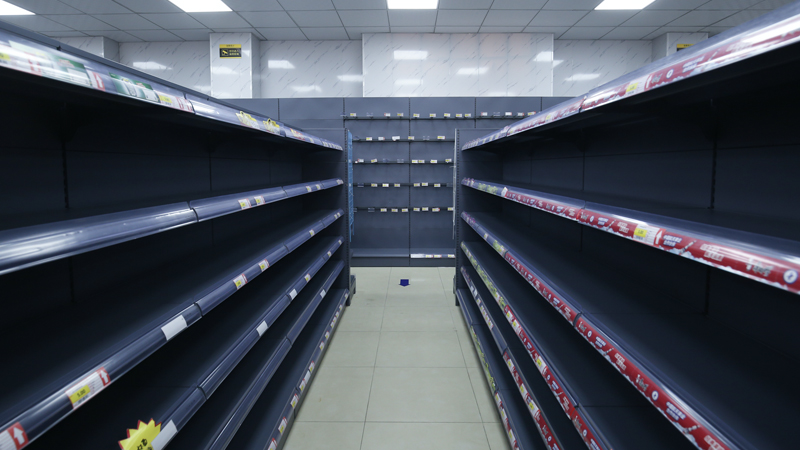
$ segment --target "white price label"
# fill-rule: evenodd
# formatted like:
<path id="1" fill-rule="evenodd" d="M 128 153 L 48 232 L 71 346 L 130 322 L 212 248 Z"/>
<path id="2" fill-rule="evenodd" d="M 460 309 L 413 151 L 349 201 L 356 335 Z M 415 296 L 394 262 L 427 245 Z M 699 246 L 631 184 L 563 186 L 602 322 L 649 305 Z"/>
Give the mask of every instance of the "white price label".
<path id="1" fill-rule="evenodd" d="M 75 410 L 110 384 L 110 377 L 105 369 L 101 368 L 77 383 L 73 386 L 66 390 L 66 394 L 72 405 Z"/>
<path id="2" fill-rule="evenodd" d="M 187 323 L 185 319 L 182 315 L 180 315 L 165 325 L 161 328 L 168 342 L 172 338 L 188 327 Z"/>
<path id="3" fill-rule="evenodd" d="M 266 322 L 267 321 L 262 321 L 261 325 L 260 323 L 256 330 L 258 332 L 259 336 L 263 336 L 264 333 L 268 330 L 268 326 Z"/>
<path id="4" fill-rule="evenodd" d="M 239 199 L 238 202 L 242 210 L 248 209 L 251 208 L 251 204 L 249 200 L 250 199 Z"/>
<path id="5" fill-rule="evenodd" d="M 289 293 L 289 295 L 292 300 L 295 299 L 298 294 L 296 290 L 295 289 L 291 289 L 293 290 Z"/>
<path id="6" fill-rule="evenodd" d="M 263 272 L 269 268 L 269 264 L 267 260 L 265 259 L 260 262 L 259 263 L 259 267 L 261 271 L 262 272 Z"/>
<path id="7" fill-rule="evenodd" d="M 265 202 L 263 196 L 255 196 L 254 198 L 257 206 L 263 205 Z"/>
<path id="8" fill-rule="evenodd" d="M 248 283 L 246 276 L 242 274 L 237 277 L 232 280 L 232 281 L 235 285 L 237 290 L 241 289 L 241 288 Z"/>

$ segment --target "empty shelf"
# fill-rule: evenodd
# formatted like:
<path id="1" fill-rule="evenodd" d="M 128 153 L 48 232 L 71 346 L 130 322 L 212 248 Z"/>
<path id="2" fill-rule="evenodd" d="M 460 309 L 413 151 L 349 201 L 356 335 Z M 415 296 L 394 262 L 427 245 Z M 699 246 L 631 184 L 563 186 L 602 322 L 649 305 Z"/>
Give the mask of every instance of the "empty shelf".
<path id="1" fill-rule="evenodd" d="M 344 184 L 340 178 L 328 180 L 308 182 L 290 186 L 269 188 L 185 202 L 66 220 L 0 231 L 0 275 L 55 260 L 91 251 L 184 226 L 278 201 L 287 198 Z M 68 211 L 57 216 L 64 217 L 75 213 Z"/>
<path id="2" fill-rule="evenodd" d="M 720 323 L 706 318 L 702 313 L 672 297 L 643 285 L 578 253 L 559 250 L 535 243 L 521 231 L 515 230 L 487 214 L 471 215 L 471 221 L 482 227 L 481 237 L 495 243 L 493 247 L 504 256 L 492 255 L 504 267 L 495 271 L 515 278 L 514 282 L 520 290 L 528 284 L 508 268 L 508 261 L 514 261 L 515 268 L 526 267 L 543 278 L 580 308 L 581 315 L 570 325 L 613 367 L 659 412 L 694 442 L 717 443 L 733 448 L 784 448 L 792 442 L 791 427 L 800 414 L 788 415 L 774 409 L 771 405 L 800 399 L 800 393 L 791 374 L 796 361 Z M 771 374 L 769 383 L 751 383 L 765 371 Z M 485 243 L 479 251 L 493 253 Z M 741 364 L 742 355 L 747 355 L 747 364 Z"/>
<path id="3" fill-rule="evenodd" d="M 354 258 L 409 258 L 409 250 L 402 248 L 353 248 L 352 250 Z"/>
<path id="4" fill-rule="evenodd" d="M 770 225 L 770 221 L 762 218 L 720 213 L 706 209 L 678 208 L 617 199 L 625 208 L 604 204 L 597 201 L 615 201 L 609 197 L 584 195 L 582 199 L 551 194 L 513 185 L 464 178 L 463 185 L 575 221 L 585 225 L 745 277 L 795 293 L 800 293 L 799 272 L 800 241 L 772 237 L 772 235 L 797 238 L 797 226 L 788 226 L 784 223 Z M 752 231 L 766 232 L 771 235 L 758 234 Z"/>
<path id="5" fill-rule="evenodd" d="M 26 351 L 16 357 L 19 370 L 2 372 L 0 380 L 16 388 L 0 400 L 0 422 L 10 424 L 19 422 L 31 441 L 71 412 L 75 401 L 65 392 L 88 379 L 93 382 L 90 392 L 79 399 L 83 404 L 127 372 L 262 273 L 271 274 L 273 265 L 341 215 L 340 211 L 310 212 L 303 217 L 275 227 L 248 242 L 221 243 L 214 252 L 204 251 L 189 255 L 162 267 L 157 267 L 148 275 L 138 277 L 107 291 L 100 292 L 85 302 L 63 307 L 28 322 L 4 328 L 0 334 L 4 342 L 25 342 Z M 65 321 L 64 317 L 74 317 L 82 320 Z"/>
<path id="6" fill-rule="evenodd" d="M 494 298 L 509 325 L 537 367 L 536 373 L 525 373 L 529 380 L 537 374 L 549 387 L 553 396 L 558 400 L 563 412 L 573 423 L 589 448 L 618 449 L 673 449 L 691 448 L 691 444 L 652 408 L 647 408 L 647 401 L 630 388 L 627 382 L 608 366 L 604 358 L 590 347 L 582 337 L 547 302 L 530 300 L 531 288 L 523 279 L 509 269 L 501 257 L 483 243 L 464 243 L 462 249 L 474 267 L 476 278 L 481 280 L 485 288 L 479 287 L 482 298 Z M 655 430 L 661 438 L 655 443 L 650 436 L 618 435 L 593 426 L 597 419 L 591 415 L 612 418 L 619 411 L 632 408 L 642 413 L 632 415 L 631 421 L 619 426 L 629 428 Z"/>
<path id="7" fill-rule="evenodd" d="M 309 277 L 321 261 L 327 261 L 326 250 L 329 244 L 321 240 L 313 243 L 305 258 L 295 258 L 270 276 L 256 281 L 238 301 L 225 304 L 218 313 L 209 316 L 131 372 L 126 378 L 110 388 L 98 401 L 85 406 L 34 443 L 32 448 L 50 448 L 70 439 L 65 437 L 82 424 L 91 424 L 93 431 L 90 436 L 74 443 L 74 448 L 102 448 L 104 443 L 125 439 L 124 430 L 132 427 L 140 420 L 146 421 L 152 418 L 166 431 L 157 440 L 159 449 L 164 446 L 190 422 L 197 411 L 259 340 L 272 328 L 271 338 L 285 338 L 291 345 L 291 334 L 297 329 L 302 329 L 310 316 L 306 310 L 315 308 L 344 266 L 341 261 L 325 264 L 313 278 Z M 290 294 L 299 280 L 308 285 L 296 294 Z M 283 312 L 291 314 L 284 318 Z"/>

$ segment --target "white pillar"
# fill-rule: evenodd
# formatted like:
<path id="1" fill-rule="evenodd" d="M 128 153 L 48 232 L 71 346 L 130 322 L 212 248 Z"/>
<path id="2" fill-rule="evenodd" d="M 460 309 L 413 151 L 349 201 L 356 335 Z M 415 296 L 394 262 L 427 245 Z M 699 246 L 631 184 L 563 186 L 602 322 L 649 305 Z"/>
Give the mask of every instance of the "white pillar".
<path id="1" fill-rule="evenodd" d="M 258 38 L 250 33 L 210 33 L 211 95 L 218 98 L 260 98 L 260 51 Z"/>

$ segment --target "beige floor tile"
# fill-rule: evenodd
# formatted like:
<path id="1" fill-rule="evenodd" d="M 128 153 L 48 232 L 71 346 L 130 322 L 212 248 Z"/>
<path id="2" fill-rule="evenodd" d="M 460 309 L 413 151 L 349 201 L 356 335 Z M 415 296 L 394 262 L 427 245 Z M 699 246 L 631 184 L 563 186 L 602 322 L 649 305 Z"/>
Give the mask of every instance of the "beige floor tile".
<path id="1" fill-rule="evenodd" d="M 465 337 L 469 337 L 469 331 L 463 314 L 460 306 L 451 306 L 450 309 L 451 316 L 455 327 L 458 332 Z"/>
<path id="2" fill-rule="evenodd" d="M 380 338 L 380 332 L 358 331 L 344 331 L 338 330 L 334 335 L 323 361 L 323 365 L 331 367 L 374 367 Z"/>
<path id="3" fill-rule="evenodd" d="M 412 332 L 391 332 L 383 331 L 381 335 L 380 344 L 378 348 L 376 367 L 466 367 L 461 351 L 458 337 L 455 331 L 433 332 L 416 331 Z"/>
<path id="4" fill-rule="evenodd" d="M 324 363 L 320 368 L 319 372 L 313 380 L 309 392 L 300 409 L 297 420 L 301 422 L 361 422 L 365 420 L 374 368 L 326 367 Z"/>
<path id="5" fill-rule="evenodd" d="M 359 450 L 361 446 L 364 424 L 357 422 L 352 423 L 332 422 L 295 422 L 290 429 L 284 450 Z"/>
<path id="6" fill-rule="evenodd" d="M 369 423 L 365 425 L 363 442 L 361 450 L 488 450 L 489 446 L 484 430 L 479 426 L 469 423 Z"/>
<path id="7" fill-rule="evenodd" d="M 375 368 L 375 370 L 367 417 L 367 422 L 424 422 L 475 423 L 481 420 L 466 368 Z"/>
<path id="8" fill-rule="evenodd" d="M 384 308 L 351 306 L 346 308 L 341 320 L 339 327 L 339 331 L 380 331 L 382 324 L 384 312 Z"/>
<path id="9" fill-rule="evenodd" d="M 383 319 L 382 331 L 446 331 L 455 330 L 455 326 L 448 308 L 444 307 L 386 307 Z"/>
<path id="10" fill-rule="evenodd" d="M 500 421 L 495 423 L 485 423 L 483 424 L 490 447 L 491 450 L 511 450 L 507 435 L 503 425 Z"/>
<path id="11" fill-rule="evenodd" d="M 468 368 L 468 372 L 474 393 L 483 422 L 499 422 L 500 420 L 492 394 L 483 371 L 481 368 Z"/>

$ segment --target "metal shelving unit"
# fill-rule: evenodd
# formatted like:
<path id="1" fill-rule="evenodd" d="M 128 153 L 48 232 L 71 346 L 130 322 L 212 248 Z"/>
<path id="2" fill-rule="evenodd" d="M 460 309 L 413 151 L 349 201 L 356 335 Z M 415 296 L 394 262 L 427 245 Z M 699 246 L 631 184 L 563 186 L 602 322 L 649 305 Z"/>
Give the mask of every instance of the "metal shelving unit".
<path id="1" fill-rule="evenodd" d="M 318 361 L 349 298 L 353 281 L 349 272 L 353 166 L 345 150 L 352 139 L 345 129 L 319 130 L 320 137 L 252 111 L 171 84 L 9 25 L 0 24 L 0 89 L 9 133 L 0 150 L 4 189 L 25 195 L 0 197 L 0 287 L 3 291 L 0 342 L 15 355 L 0 378 L 10 388 L 0 400 L 0 448 L 99 448 L 146 439 L 156 448 L 181 447 L 177 442 L 189 438 L 194 448 L 226 448 L 276 373 Z M 184 436 L 184 427 L 205 431 Z M 284 434 L 290 423 L 272 425 Z M 86 430 L 80 439 L 73 438 L 76 429 Z"/>
<path id="2" fill-rule="evenodd" d="M 504 344 L 511 349 L 512 364 L 558 440 L 583 440 L 587 448 L 782 449 L 793 445 L 792 425 L 800 416 L 791 407 L 800 397 L 791 375 L 800 358 L 800 342 L 793 334 L 793 316 L 800 312 L 796 286 L 800 249 L 796 209 L 789 207 L 798 191 L 791 169 L 799 143 L 790 124 L 797 113 L 788 105 L 800 96 L 789 76 L 800 64 L 800 6 L 794 3 L 602 86 L 583 96 L 563 102 L 500 130 L 459 130 L 456 182 L 457 291 L 457 302 L 464 303 L 470 293 L 502 355 Z M 766 180 L 780 180 L 780 189 Z"/>

